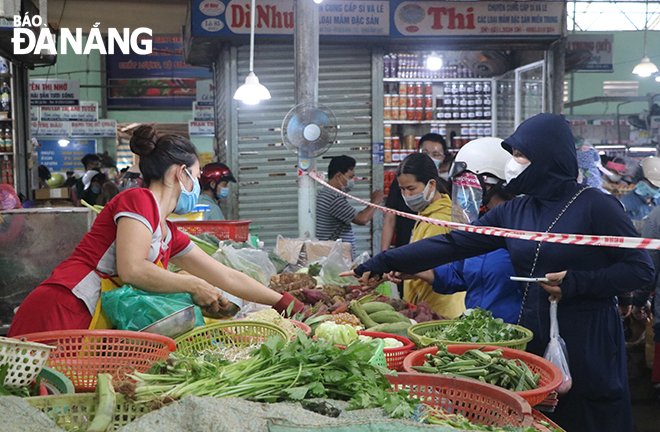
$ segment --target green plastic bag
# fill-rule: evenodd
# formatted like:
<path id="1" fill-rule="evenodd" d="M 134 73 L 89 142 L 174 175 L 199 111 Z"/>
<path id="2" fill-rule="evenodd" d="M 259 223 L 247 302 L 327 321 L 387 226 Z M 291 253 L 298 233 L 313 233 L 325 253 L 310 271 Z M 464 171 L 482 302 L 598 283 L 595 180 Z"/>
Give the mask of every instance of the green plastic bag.
<path id="1" fill-rule="evenodd" d="M 138 331 L 159 320 L 169 315 L 193 304 L 191 295 L 186 293 L 163 294 L 144 291 L 125 284 L 124 286 L 101 294 L 101 303 L 103 310 L 115 329 Z M 201 309 L 195 305 L 196 326 L 204 325 L 204 320 Z"/>

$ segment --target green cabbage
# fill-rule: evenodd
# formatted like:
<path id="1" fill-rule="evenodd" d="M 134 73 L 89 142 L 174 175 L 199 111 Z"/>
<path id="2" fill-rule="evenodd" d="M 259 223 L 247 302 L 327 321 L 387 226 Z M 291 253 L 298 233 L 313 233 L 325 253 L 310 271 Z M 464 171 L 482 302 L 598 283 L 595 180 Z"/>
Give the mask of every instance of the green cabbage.
<path id="1" fill-rule="evenodd" d="M 353 326 L 339 324 L 329 321 L 327 321 L 320 324 L 315 331 L 315 336 L 320 339 L 322 339 L 332 344 L 341 345 L 348 345 L 359 338 L 357 331 Z"/>

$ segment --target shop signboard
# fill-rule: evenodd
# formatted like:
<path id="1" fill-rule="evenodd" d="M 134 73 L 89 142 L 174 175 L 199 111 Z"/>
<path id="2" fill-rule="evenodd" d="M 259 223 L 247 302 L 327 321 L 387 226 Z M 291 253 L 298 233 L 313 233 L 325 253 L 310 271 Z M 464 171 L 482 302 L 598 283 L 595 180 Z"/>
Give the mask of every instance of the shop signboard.
<path id="1" fill-rule="evenodd" d="M 70 106 L 44 106 L 40 107 L 40 121 L 77 121 L 94 122 L 98 120 L 98 103 L 94 101 L 81 101 L 80 105 Z"/>
<path id="2" fill-rule="evenodd" d="M 214 89 L 213 80 L 208 79 L 206 80 L 197 80 L 196 85 L 196 102 L 198 106 L 213 106 L 214 102 Z"/>
<path id="3" fill-rule="evenodd" d="M 40 117 L 40 107 L 36 106 L 31 106 L 30 109 L 30 121 L 38 121 L 40 120 L 39 115 Z"/>
<path id="4" fill-rule="evenodd" d="M 102 119 L 97 121 L 74 121 L 70 123 L 71 127 L 71 136 L 76 137 L 116 137 L 117 123 L 115 119 Z"/>
<path id="5" fill-rule="evenodd" d="M 566 58 L 567 68 L 573 71 L 586 72 L 613 72 L 613 34 L 580 34 L 576 33 L 568 35 L 567 41 Z"/>
<path id="6" fill-rule="evenodd" d="M 214 121 L 214 106 L 201 105 L 197 102 L 193 102 L 193 120 L 198 121 Z"/>
<path id="7" fill-rule="evenodd" d="M 74 80 L 68 80 L 48 78 L 31 79 L 29 84 L 30 88 L 30 103 L 33 105 L 43 106 L 44 105 L 78 105 L 79 101 L 79 82 Z"/>
<path id="8" fill-rule="evenodd" d="M 54 121 L 31 121 L 31 134 L 36 137 L 47 137 L 51 136 L 58 137 L 65 137 L 69 136 L 70 132 L 70 122 Z"/>
<path id="9" fill-rule="evenodd" d="M 215 128 L 215 121 L 197 121 L 193 120 L 189 122 L 189 136 L 214 136 Z"/>
<path id="10" fill-rule="evenodd" d="M 192 102 L 195 101 L 197 79 L 209 79 L 211 75 L 207 68 L 191 66 L 185 63 L 183 56 L 182 36 L 170 35 L 152 37 L 152 54 L 147 55 L 129 54 L 120 54 L 106 55 L 107 82 L 108 88 L 107 100 L 108 106 L 113 109 L 165 108 L 173 109 L 190 108 Z"/>
<path id="11" fill-rule="evenodd" d="M 64 147 L 59 144 L 57 139 L 39 139 L 38 163 L 47 167 L 54 172 L 60 172 L 80 170 L 81 164 L 81 159 L 87 154 L 92 153 L 96 153 L 96 140 L 72 140 Z"/>
<path id="12" fill-rule="evenodd" d="M 345 37 L 351 42 L 355 41 L 354 36 L 359 36 L 386 39 L 470 37 L 545 37 L 562 35 L 565 12 L 565 2 L 557 1 L 544 2 L 538 1 L 478 1 L 378 0 L 324 0 L 319 6 L 319 31 L 321 36 L 331 37 L 335 39 Z M 248 35 L 250 30 L 250 0 L 193 0 L 191 8 L 191 30 L 193 36 L 212 36 L 229 39 L 233 36 Z M 294 28 L 294 0 L 260 0 L 256 7 L 256 26 L 255 33 L 265 35 L 292 35 Z"/>

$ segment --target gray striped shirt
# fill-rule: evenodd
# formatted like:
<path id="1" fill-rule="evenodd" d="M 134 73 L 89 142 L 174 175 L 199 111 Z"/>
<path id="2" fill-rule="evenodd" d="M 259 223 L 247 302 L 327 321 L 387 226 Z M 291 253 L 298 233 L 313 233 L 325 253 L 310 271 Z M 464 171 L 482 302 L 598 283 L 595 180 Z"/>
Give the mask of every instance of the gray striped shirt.
<path id="1" fill-rule="evenodd" d="M 346 198 L 335 192 L 326 188 L 322 188 L 317 196 L 316 215 L 316 237 L 320 240 L 335 240 L 340 239 L 351 244 L 354 257 L 356 254 L 356 245 L 355 236 L 351 224 L 358 211 L 349 204 Z"/>

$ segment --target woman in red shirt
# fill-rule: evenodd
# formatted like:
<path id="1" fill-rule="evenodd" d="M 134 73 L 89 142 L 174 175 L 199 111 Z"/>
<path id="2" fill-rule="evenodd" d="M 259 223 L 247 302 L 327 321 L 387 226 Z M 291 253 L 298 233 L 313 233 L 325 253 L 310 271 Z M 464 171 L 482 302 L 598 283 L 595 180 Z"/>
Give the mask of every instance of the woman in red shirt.
<path id="1" fill-rule="evenodd" d="M 173 135 L 158 135 L 152 126 L 140 126 L 134 133 L 130 143 L 131 150 L 140 156 L 140 168 L 146 187 L 125 190 L 110 201 L 96 219 L 92 227 L 69 258 L 56 267 L 49 278 L 31 292 L 20 306 L 9 330 L 9 336 L 44 331 L 96 327 L 92 320 L 100 298 L 102 281 L 113 280 L 119 285 L 126 283 L 151 292 L 168 293 L 190 293 L 195 304 L 210 313 L 217 313 L 226 302 L 217 287 L 245 300 L 271 305 L 281 313 L 294 303 L 293 311 L 301 311 L 303 306 L 288 293 L 280 294 L 262 285 L 253 279 L 214 260 L 195 245 L 166 218 L 172 212 L 184 214 L 194 210 L 200 191 L 199 183 L 200 167 L 195 147 L 188 139 Z M 165 270 L 170 261 L 189 274 L 177 274 Z"/>

